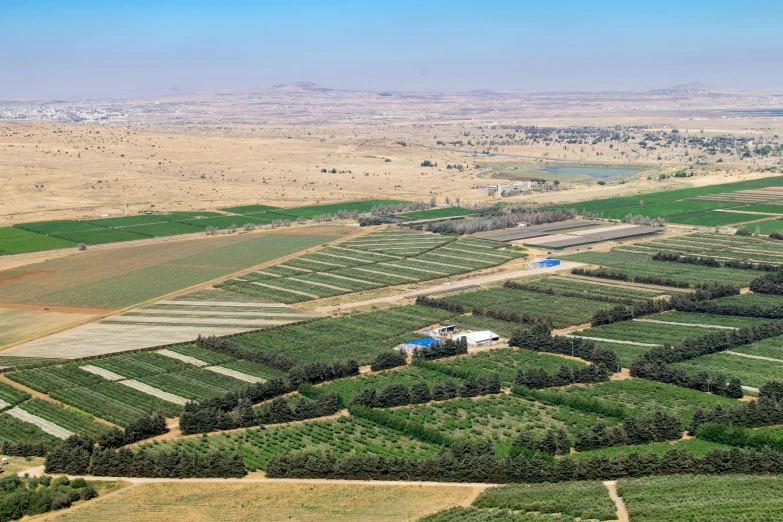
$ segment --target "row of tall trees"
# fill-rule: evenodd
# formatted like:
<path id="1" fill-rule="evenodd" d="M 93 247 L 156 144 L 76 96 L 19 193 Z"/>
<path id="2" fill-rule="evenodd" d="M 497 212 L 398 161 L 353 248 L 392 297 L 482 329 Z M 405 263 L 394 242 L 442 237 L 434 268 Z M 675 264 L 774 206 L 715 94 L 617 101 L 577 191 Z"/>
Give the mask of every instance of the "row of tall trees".
<path id="1" fill-rule="evenodd" d="M 431 387 L 426 383 L 422 382 L 416 383 L 410 386 L 400 383 L 391 384 L 379 390 L 373 387 L 365 388 L 352 399 L 351 406 L 362 406 L 370 408 L 384 408 L 424 403 L 432 401 L 442 401 L 460 397 L 473 397 L 501 393 L 501 382 L 498 374 L 494 373 L 490 376 L 467 377 L 459 385 L 450 379 Z"/>
<path id="2" fill-rule="evenodd" d="M 621 426 L 610 427 L 604 420 L 598 420 L 593 426 L 577 433 L 574 445 L 576 450 L 583 451 L 608 447 L 678 440 L 682 437 L 683 429 L 679 419 L 662 411 L 657 411 L 653 414 L 630 416 L 624 419 Z"/>
<path id="3" fill-rule="evenodd" d="M 459 355 L 464 355 L 468 353 L 468 349 L 467 338 L 456 339 L 458 340 L 447 339 L 442 342 L 435 342 L 428 347 L 416 348 L 413 353 L 413 360 L 432 360 Z"/>
<path id="4" fill-rule="evenodd" d="M 525 386 L 531 389 L 536 389 L 565 386 L 576 383 L 589 383 L 602 382 L 609 379 L 609 373 L 604 365 L 594 364 L 581 367 L 572 367 L 565 365 L 561 365 L 558 370 L 550 374 L 543 367 L 523 369 L 519 369 L 516 374 L 514 380 L 515 385 Z"/>
<path id="5" fill-rule="evenodd" d="M 650 275 L 640 275 L 632 276 L 623 272 L 609 270 L 605 268 L 593 269 L 587 269 L 579 267 L 571 269 L 571 273 L 576 275 L 600 278 L 632 282 L 643 284 L 650 284 L 675 287 L 676 288 L 690 288 L 689 282 L 675 280 L 673 279 Z"/>
<path id="6" fill-rule="evenodd" d="M 713 449 L 699 457 L 683 448 L 672 448 L 661 454 L 654 452 L 595 456 L 575 459 L 567 455 L 555 460 L 545 455 L 538 454 L 530 458 L 523 454 L 516 457 L 497 457 L 493 445 L 485 443 L 458 442 L 442 449 L 438 455 L 423 459 L 413 459 L 366 454 L 349 456 L 338 460 L 330 453 L 283 453 L 271 457 L 265 469 L 266 475 L 273 478 L 319 478 L 373 480 L 404 480 L 509 483 L 533 483 L 581 480 L 603 480 L 620 478 L 689 473 L 696 474 L 777 474 L 783 472 L 783 454 L 767 450 L 760 451 L 737 449 Z"/>
<path id="7" fill-rule="evenodd" d="M 746 270 L 754 270 L 770 272 L 781 271 L 781 265 L 769 263 L 744 261 L 731 259 L 721 261 L 715 258 L 704 256 L 687 255 L 664 252 L 657 252 L 651 256 L 653 261 L 673 262 L 711 267 L 717 268 L 722 267 Z"/>
<path id="8" fill-rule="evenodd" d="M 206 453 L 182 450 L 151 452 L 143 448 L 135 452 L 126 448 L 114 449 L 95 445 L 93 439 L 75 435 L 70 437 L 48 455 L 45 461 L 45 472 L 50 473 L 60 473 L 72 475 L 81 475 L 86 474 L 99 476 L 184 478 L 218 478 L 243 477 L 246 473 L 242 456 L 221 451 L 210 451 Z"/>

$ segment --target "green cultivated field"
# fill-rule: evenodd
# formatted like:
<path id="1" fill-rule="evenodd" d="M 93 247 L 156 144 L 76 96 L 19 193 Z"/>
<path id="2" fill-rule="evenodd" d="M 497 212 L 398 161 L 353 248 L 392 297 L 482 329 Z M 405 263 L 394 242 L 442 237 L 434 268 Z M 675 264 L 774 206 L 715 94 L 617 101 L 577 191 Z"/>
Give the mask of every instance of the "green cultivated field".
<path id="1" fill-rule="evenodd" d="M 632 213 L 647 215 L 643 210 L 653 211 L 657 205 L 670 204 L 672 213 L 679 214 L 691 211 L 689 205 L 696 203 L 695 209 L 702 201 L 690 201 L 686 199 L 730 192 L 776 186 L 783 186 L 783 177 L 778 176 L 718 185 L 656 192 L 646 194 L 603 199 L 553 206 L 548 208 L 574 208 L 580 211 L 584 210 L 598 213 L 612 209 L 627 208 L 635 208 L 640 211 Z M 728 208 L 740 206 L 740 204 L 726 202 L 721 208 Z M 640 208 L 639 201 L 644 201 L 644 209 Z"/>
<path id="2" fill-rule="evenodd" d="M 650 323 L 638 321 L 624 321 L 591 328 L 574 333 L 573 335 L 642 343 L 647 344 L 667 344 L 674 345 L 679 344 L 685 337 L 696 337 L 717 331 L 716 330 L 696 327 Z"/>
<path id="3" fill-rule="evenodd" d="M 428 404 L 402 407 L 389 410 L 395 416 L 420 423 L 427 427 L 433 428 L 453 438 L 475 441 L 486 438 L 496 444 L 496 450 L 501 454 L 507 454 L 515 438 L 523 431 L 541 437 L 547 429 L 565 428 L 573 437 L 578 431 L 591 427 L 599 417 L 597 415 L 574 410 L 566 406 L 550 406 L 527 400 L 512 395 L 500 394 L 500 395 L 474 399 L 462 398 Z M 608 422 L 611 426 L 613 422 L 610 418 Z"/>
<path id="4" fill-rule="evenodd" d="M 436 365 L 443 368 L 447 372 L 456 372 L 470 374 L 476 376 L 483 375 L 490 376 L 494 371 L 498 373 L 504 386 L 511 386 L 517 371 L 532 368 L 543 368 L 549 373 L 553 373 L 558 370 L 561 365 L 572 367 L 583 367 L 583 363 L 548 354 L 540 353 L 525 349 L 514 349 L 507 348 L 493 350 L 486 352 L 480 352 L 470 356 L 440 361 L 436 361 Z"/>
<path id="5" fill-rule="evenodd" d="M 722 522 L 751 521 L 770 521 L 783 519 L 783 480 L 778 476 L 708 476 L 683 475 L 634 479 L 621 479 L 618 483 L 618 493 L 623 499 L 631 519 L 636 522 L 648 522 L 670 520 Z"/>
<path id="6" fill-rule="evenodd" d="M 654 276 L 694 285 L 698 283 L 726 283 L 735 284 L 746 287 L 758 274 L 751 270 L 745 270 L 726 268 L 711 268 L 702 266 L 665 262 L 653 262 L 650 255 L 642 253 L 633 253 L 623 249 L 614 248 L 611 252 L 582 252 L 561 256 L 563 260 L 574 261 L 603 266 L 632 277 L 637 276 Z"/>
<path id="7" fill-rule="evenodd" d="M 693 225 L 702 226 L 721 226 L 759 220 L 765 217 L 755 214 L 746 214 L 735 212 L 727 212 L 707 211 L 693 214 L 679 215 L 668 218 L 672 223 Z"/>
<path id="8" fill-rule="evenodd" d="M 374 199 L 376 200 L 368 200 L 330 204 L 307 206 L 303 207 L 285 208 L 277 209 L 272 213 L 281 215 L 281 219 L 294 219 L 298 217 L 303 217 L 309 219 L 319 215 L 335 215 L 340 211 L 357 211 L 360 213 L 369 213 L 374 206 L 403 204 L 407 202 L 398 200 Z"/>
<path id="9" fill-rule="evenodd" d="M 485 509 L 504 509 L 523 513 L 560 514 L 585 520 L 592 519 L 608 520 L 615 518 L 615 506 L 603 484 L 599 481 L 589 482 L 565 482 L 557 484 L 522 484 L 486 489 L 473 503 L 473 507 Z"/>
<path id="10" fill-rule="evenodd" d="M 448 208 L 443 208 L 428 210 L 402 213 L 395 216 L 408 220 L 432 219 L 450 217 L 471 215 L 475 214 L 475 210 L 456 207 L 452 207 Z"/>
<path id="11" fill-rule="evenodd" d="M 122 229 L 99 229 L 97 230 L 89 230 L 76 232 L 62 233 L 58 235 L 59 238 L 78 243 L 84 243 L 88 245 L 93 245 L 136 240 L 147 239 L 152 236 L 133 232 Z"/>
<path id="12" fill-rule="evenodd" d="M 502 287 L 467 292 L 442 298 L 445 302 L 459 304 L 470 310 L 485 309 L 503 311 L 510 311 L 528 315 L 551 323 L 554 328 L 562 328 L 568 326 L 582 324 L 589 322 L 594 312 L 615 306 L 611 303 L 580 298 L 565 297 Z"/>
<path id="13" fill-rule="evenodd" d="M 779 381 L 783 380 L 783 359 L 776 361 L 753 359 L 723 352 L 698 357 L 685 361 L 676 363 L 672 366 L 684 369 L 690 374 L 704 371 L 710 374 L 723 374 L 739 378 L 743 385 L 758 388 L 768 381 L 773 380 Z"/>
<path id="14" fill-rule="evenodd" d="M 0 414 L 0 441 L 32 443 L 42 443 L 50 448 L 61 443 L 61 440 L 44 432 L 34 425 L 19 420 L 6 414 Z"/>
<path id="15" fill-rule="evenodd" d="M 243 455 L 247 469 L 253 471 L 263 469 L 271 455 L 287 452 L 314 451 L 331 451 L 338 459 L 351 454 L 374 454 L 378 455 L 419 458 L 436 454 L 439 448 L 433 445 L 417 441 L 403 436 L 392 430 L 378 426 L 363 419 L 343 417 L 330 421 L 318 421 L 283 427 L 252 428 L 242 432 L 210 435 L 199 439 L 166 442 L 147 447 L 152 451 L 179 448 L 201 451 L 212 449 L 219 449 Z"/>

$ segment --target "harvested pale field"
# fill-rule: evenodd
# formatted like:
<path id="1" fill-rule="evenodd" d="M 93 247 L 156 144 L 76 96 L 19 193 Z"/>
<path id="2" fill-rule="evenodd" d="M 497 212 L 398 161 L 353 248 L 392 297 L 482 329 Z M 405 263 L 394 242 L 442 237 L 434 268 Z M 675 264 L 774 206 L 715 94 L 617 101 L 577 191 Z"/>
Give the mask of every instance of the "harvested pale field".
<path id="1" fill-rule="evenodd" d="M 2 352 L 4 356 L 56 358 L 70 359 L 115 353 L 131 350 L 195 340 L 199 335 L 226 335 L 250 330 L 254 328 L 231 328 L 182 326 L 178 327 L 151 325 L 147 326 L 116 324 L 92 323 L 10 348 Z"/>
<path id="2" fill-rule="evenodd" d="M 0 308 L 0 347 L 34 337 L 43 335 L 91 320 L 97 316 L 92 314 L 68 313 L 49 310 L 22 308 Z"/>
<path id="3" fill-rule="evenodd" d="M 323 236 L 317 227 L 305 227 L 310 233 L 257 232 L 253 233 L 225 235 L 101 250 L 91 250 L 14 269 L 18 274 L 0 284 L 0 302 L 85 307 L 120 308 L 199 284 L 325 243 L 339 237 L 334 227 L 329 227 L 332 234 Z M 350 233 L 351 229 L 345 228 L 341 232 Z"/>
<path id="4" fill-rule="evenodd" d="M 249 308 L 288 308 L 288 305 L 281 303 L 266 303 L 244 302 L 233 302 L 211 301 L 193 301 L 182 299 L 184 300 L 166 300 L 157 302 L 156 305 L 194 306 L 217 307 L 225 307 L 230 308 L 234 307 Z"/>
<path id="5" fill-rule="evenodd" d="M 211 366 L 204 368 L 209 371 L 227 376 L 240 380 L 251 383 L 259 383 L 266 382 L 266 379 L 254 376 L 241 372 L 220 366 Z"/>
<path id="6" fill-rule="evenodd" d="M 178 522 L 185 520 L 192 522 L 229 522 L 238 521 L 291 522 L 335 522 L 375 520 L 386 522 L 414 521 L 428 514 L 463 503 L 474 495 L 474 488 L 469 486 L 408 486 L 272 483 L 219 483 L 173 483 L 139 484 L 103 500 L 99 499 L 77 510 L 69 510 L 51 519 L 62 522 L 88 520 L 92 522 Z"/>
<path id="7" fill-rule="evenodd" d="M 149 395 L 151 395 L 165 401 L 180 405 L 185 405 L 189 400 L 179 396 L 159 389 L 135 380 L 124 380 L 118 382 L 128 387 Z"/>
<path id="8" fill-rule="evenodd" d="M 114 381 L 121 381 L 127 378 L 109 370 L 95 366 L 91 365 L 80 366 L 80 369 L 89 373 L 97 375 L 107 380 Z"/>
<path id="9" fill-rule="evenodd" d="M 75 434 L 49 421 L 29 413 L 28 412 L 17 407 L 15 407 L 5 413 L 19 420 L 36 426 L 44 432 L 53 436 L 64 440 Z"/>
<path id="10" fill-rule="evenodd" d="M 199 367 L 208 366 L 207 362 L 197 359 L 197 358 L 185 355 L 170 350 L 162 349 L 155 352 L 160 355 L 174 359 Z"/>
<path id="11" fill-rule="evenodd" d="M 295 321 L 260 319 L 246 319 L 212 318 L 207 317 L 199 318 L 161 317 L 135 316 L 124 315 L 122 316 L 112 316 L 102 321 L 102 324 L 131 323 L 186 325 L 197 323 L 205 327 L 214 325 L 219 326 L 238 326 L 250 328 L 258 328 L 266 326 L 277 326 L 290 323 Z"/>

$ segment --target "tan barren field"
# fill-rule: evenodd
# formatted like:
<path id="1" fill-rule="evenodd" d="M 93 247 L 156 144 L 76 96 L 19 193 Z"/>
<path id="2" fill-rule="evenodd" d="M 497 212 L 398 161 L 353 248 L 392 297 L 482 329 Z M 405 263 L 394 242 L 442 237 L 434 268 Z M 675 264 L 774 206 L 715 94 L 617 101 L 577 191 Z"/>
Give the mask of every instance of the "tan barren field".
<path id="1" fill-rule="evenodd" d="M 135 485 L 104 499 L 97 500 L 46 519 L 60 522 L 88 520 L 92 522 L 177 522 L 185 520 L 193 522 L 227 522 L 253 520 L 269 522 L 333 522 L 375 520 L 387 522 L 408 522 L 437 511 L 458 505 L 474 496 L 474 487 L 404 486 L 307 484 L 219 483 L 164 483 Z"/>

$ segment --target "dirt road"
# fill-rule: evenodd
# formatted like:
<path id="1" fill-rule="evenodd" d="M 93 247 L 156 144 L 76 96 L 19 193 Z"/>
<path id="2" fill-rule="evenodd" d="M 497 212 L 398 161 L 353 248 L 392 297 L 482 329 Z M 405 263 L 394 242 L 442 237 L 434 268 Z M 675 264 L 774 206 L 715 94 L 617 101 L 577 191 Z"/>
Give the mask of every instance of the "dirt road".
<path id="1" fill-rule="evenodd" d="M 325 306 L 316 308 L 317 313 L 329 314 L 339 310 L 343 310 L 376 304 L 396 302 L 401 300 L 414 298 L 423 295 L 427 295 L 445 291 L 455 291 L 468 288 L 487 283 L 511 279 L 565 271 L 582 265 L 582 263 L 570 262 L 564 262 L 560 265 L 555 267 L 513 271 L 468 278 L 455 283 L 447 283 L 391 296 L 338 305 Z"/>
<path id="2" fill-rule="evenodd" d="M 614 481 L 606 481 L 602 484 L 604 484 L 608 491 L 611 499 L 615 503 L 617 511 L 617 518 L 618 522 L 629 522 L 629 516 L 625 505 L 622 499 L 618 494 L 616 486 L 618 482 Z"/>

